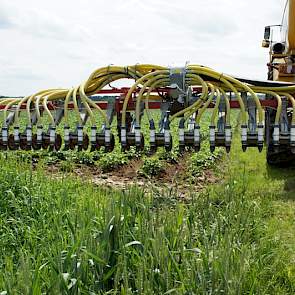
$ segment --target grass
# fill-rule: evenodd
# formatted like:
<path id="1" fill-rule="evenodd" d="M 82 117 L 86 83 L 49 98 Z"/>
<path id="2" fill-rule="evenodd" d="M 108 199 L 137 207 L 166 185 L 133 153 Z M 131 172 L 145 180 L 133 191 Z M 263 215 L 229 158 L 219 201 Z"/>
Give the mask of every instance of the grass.
<path id="1" fill-rule="evenodd" d="M 192 201 L 188 204 L 178 202 L 175 190 L 153 191 L 133 187 L 123 191 L 106 189 L 82 182 L 65 174 L 64 178 L 52 179 L 45 177 L 42 170 L 32 171 L 31 166 L 10 153 L 1 155 L 0 182 L 0 290 L 3 294 L 276 294 L 294 294 L 295 288 L 294 263 L 291 259 L 294 239 L 292 234 L 294 213 L 293 202 L 288 206 L 291 194 L 283 192 L 285 176 L 277 178 L 280 172 L 272 169 L 272 178 L 267 174 L 263 156 L 252 150 L 242 155 L 236 146 L 229 158 L 233 163 L 225 169 L 226 177 L 222 185 L 213 186 L 201 193 L 191 192 Z M 288 171 L 287 175 L 291 179 L 295 173 Z M 286 227 L 282 232 L 281 223 Z"/>
<path id="2" fill-rule="evenodd" d="M 265 153 L 259 154 L 255 148 L 243 154 L 237 136 L 231 153 L 218 163 L 223 176 L 220 184 L 213 185 L 201 192 L 190 191 L 190 202 L 182 203 L 175 188 L 152 190 L 148 187 L 139 188 L 134 186 L 124 190 L 109 189 L 79 180 L 69 174 L 76 164 L 105 166 L 106 172 L 110 165 L 124 165 L 125 157 L 118 151 L 107 156 L 99 152 L 93 154 L 68 152 L 50 153 L 42 152 L 36 153 L 10 152 L 0 153 L 0 294 L 201 294 L 295 294 L 295 240 L 294 236 L 295 224 L 295 171 L 271 169 L 265 164 Z M 204 144 L 200 154 L 188 154 L 188 173 L 198 176 L 201 171 L 217 164 L 217 157 L 208 153 L 208 145 Z M 147 175 L 161 171 L 165 161 L 177 162 L 179 155 L 175 147 L 170 155 L 160 151 L 152 158 L 145 158 L 142 168 Z M 46 176 L 42 165 L 31 165 L 41 160 L 51 164 L 62 163 L 61 170 L 66 172 L 53 179 Z M 126 160 L 138 156 L 131 151 Z"/>

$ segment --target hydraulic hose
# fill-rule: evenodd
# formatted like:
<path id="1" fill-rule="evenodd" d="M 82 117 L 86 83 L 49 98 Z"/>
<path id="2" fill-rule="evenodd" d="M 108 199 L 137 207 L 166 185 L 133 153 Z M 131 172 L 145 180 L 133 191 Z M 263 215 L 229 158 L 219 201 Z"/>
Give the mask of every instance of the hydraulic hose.
<path id="1" fill-rule="evenodd" d="M 170 81 L 171 80 L 167 79 L 163 78 L 163 79 L 158 80 L 152 84 L 149 88 L 149 89 L 144 97 L 145 101 L 145 108 L 147 116 L 149 121 L 151 120 L 151 116 L 149 110 L 149 100 L 151 92 L 157 87 L 163 87 L 168 86 L 168 85 Z"/>
<path id="2" fill-rule="evenodd" d="M 15 99 L 13 100 L 12 100 L 6 104 L 6 107 L 4 108 L 3 117 L 3 125 L 7 124 L 6 123 L 7 117 L 7 112 L 10 107 L 20 101 L 18 100 L 20 99 Z"/>
<path id="3" fill-rule="evenodd" d="M 36 98 L 35 103 L 36 112 L 37 120 L 37 124 L 39 124 L 41 120 L 40 103 L 41 100 L 47 95 L 54 93 L 57 90 L 50 90 L 50 91 L 42 93 L 41 95 L 34 95 L 34 98 Z"/>
<path id="4" fill-rule="evenodd" d="M 198 100 L 190 106 L 183 110 L 175 114 L 171 117 L 170 121 L 172 121 L 176 118 L 182 115 L 191 110 L 199 107 L 207 97 L 208 93 L 208 88 L 207 84 L 199 75 L 191 74 L 192 75 L 187 75 L 187 78 L 191 79 L 191 81 L 190 85 L 196 85 L 193 83 L 200 83 L 198 84 L 202 86 L 202 93 L 199 100 Z"/>
<path id="5" fill-rule="evenodd" d="M 59 89 L 47 89 L 49 90 L 45 90 L 37 93 L 38 94 L 31 95 L 27 101 L 26 108 L 28 123 L 30 126 L 32 122 L 31 121 L 31 105 L 32 101 L 36 98 L 36 96 L 41 94 L 44 93 L 52 93 L 50 92 L 55 91 Z"/>
<path id="6" fill-rule="evenodd" d="M 167 70 L 157 70 L 157 71 L 149 73 L 137 80 L 129 90 L 125 98 L 123 103 L 122 114 L 122 126 L 125 126 L 126 124 L 126 113 L 129 100 L 130 99 L 133 92 L 134 92 L 138 85 L 139 85 L 150 78 L 157 75 L 168 74 L 169 74 L 169 71 Z"/>
<path id="7" fill-rule="evenodd" d="M 277 104 L 278 102 L 277 109 L 275 119 L 275 125 L 278 125 L 279 123 L 282 111 L 282 100 L 280 95 L 272 91 L 262 91 L 262 93 L 263 93 L 271 95 L 277 99 Z"/>
<path id="8" fill-rule="evenodd" d="M 203 107 L 200 109 L 196 117 L 196 120 L 195 120 L 198 125 L 200 124 L 200 121 L 203 114 L 208 107 L 212 102 L 215 94 L 215 90 L 216 91 L 214 86 L 210 83 L 208 83 L 209 88 L 210 86 L 210 91 L 211 93 Z"/>
<path id="9" fill-rule="evenodd" d="M 144 101 L 145 107 L 145 112 L 150 121 L 152 117 L 148 105 L 154 90 L 160 87 L 173 87 L 171 84 L 174 79 L 174 74 L 177 81 L 178 95 L 174 97 L 167 91 L 169 97 L 163 96 L 159 93 L 157 97 L 153 96 L 155 100 L 170 101 L 174 102 L 183 95 L 186 97 L 186 106 L 181 105 L 181 110 L 169 117 L 169 123 L 178 117 L 183 116 L 180 126 L 181 131 L 180 135 L 185 137 L 183 125 L 192 114 L 196 114 L 195 122 L 198 126 L 204 113 L 213 103 L 214 107 L 211 119 L 211 126 L 215 126 L 221 102 L 225 113 L 226 131 L 230 131 L 230 102 L 229 93 L 233 93 L 236 101 L 238 101 L 242 117 L 242 145 L 252 145 L 252 137 L 248 142 L 248 116 L 245 104 L 247 98 L 243 99 L 241 93 L 246 93 L 254 101 L 258 114 L 258 136 L 257 145 L 261 148 L 264 138 L 264 112 L 258 94 L 262 93 L 269 94 L 278 101 L 274 125 L 279 125 L 282 109 L 282 96 L 286 97 L 293 106 L 292 125 L 295 125 L 295 85 L 289 86 L 275 86 L 267 87 L 253 86 L 257 85 L 263 85 L 250 80 L 239 80 L 233 77 L 216 71 L 207 67 L 196 65 L 189 65 L 185 67 L 185 73 L 181 70 L 173 70 L 169 68 L 151 64 L 138 64 L 129 66 L 117 66 L 111 65 L 97 69 L 81 84 L 70 89 L 49 89 L 40 91 L 34 94 L 20 98 L 5 98 L 0 101 L 0 105 L 4 105 L 3 126 L 7 120 L 8 112 L 11 108 L 14 112 L 13 124 L 19 128 L 22 107 L 26 104 L 26 110 L 28 126 L 33 127 L 32 116 L 33 109 L 37 117 L 37 124 L 41 123 L 41 109 L 46 114 L 52 127 L 56 127 L 54 111 L 61 104 L 64 111 L 64 123 L 68 126 L 70 122 L 69 105 L 73 102 L 74 113 L 77 117 L 77 121 L 80 126 L 83 122 L 81 106 L 89 117 L 93 126 L 91 136 L 92 147 L 97 146 L 103 146 L 105 140 L 106 146 L 110 147 L 110 131 L 111 123 L 106 113 L 99 104 L 95 102 L 92 96 L 103 90 L 107 90 L 108 85 L 121 79 L 130 79 L 133 83 L 123 100 L 123 105 L 120 109 L 122 115 L 121 126 L 121 142 L 123 149 L 134 145 L 134 139 L 128 136 L 126 131 L 127 107 L 129 113 L 129 103 L 132 99 L 135 104 L 135 128 L 138 132 L 141 116 L 141 107 Z M 102 137 L 97 135 L 96 123 L 100 122 L 101 118 L 103 122 L 103 127 L 107 127 L 104 142 Z M 198 87 L 196 100 L 191 100 L 189 94 L 193 87 Z M 199 125 L 194 131 L 194 143 L 198 142 Z M 192 140 L 184 137 L 183 144 L 192 144 Z M 135 131 L 135 133 L 136 147 L 141 139 Z M 170 131 L 166 130 L 165 145 L 168 141 Z M 154 144 L 162 144 L 161 140 L 155 137 Z M 54 112 L 48 107 L 52 104 Z M 226 145 L 230 142 L 227 136 Z M 277 137 L 278 126 L 275 133 Z M 31 134 L 27 132 L 28 139 Z M 118 91 L 122 95 L 126 93 Z"/>
<path id="10" fill-rule="evenodd" d="M 56 97 L 61 96 L 61 97 L 65 94 L 65 90 L 61 90 L 59 91 L 55 91 L 52 93 L 45 96 L 44 97 L 42 104 L 43 102 L 43 107 L 45 111 L 48 115 L 52 127 L 55 127 L 55 122 L 54 118 L 51 113 L 49 109 L 48 108 L 48 101 L 56 99 Z"/>
<path id="11" fill-rule="evenodd" d="M 69 125 L 68 110 L 68 105 L 71 97 L 72 97 L 74 90 L 75 89 L 70 89 L 67 94 L 65 99 L 64 106 L 64 119 L 65 125 Z"/>
<path id="12" fill-rule="evenodd" d="M 139 126 L 140 120 L 140 106 L 141 100 L 143 95 L 146 90 L 147 87 L 149 87 L 154 84 L 157 84 L 157 80 L 158 81 L 162 79 L 167 79 L 167 76 L 169 75 L 157 75 L 157 76 L 150 79 L 145 83 L 143 85 L 136 99 L 136 122 Z"/>
<path id="13" fill-rule="evenodd" d="M 263 110 L 259 99 L 256 93 L 247 85 L 232 77 L 227 75 L 223 75 L 225 78 L 226 79 L 231 82 L 244 89 L 245 91 L 250 93 L 252 97 L 255 102 L 257 108 L 259 121 L 259 124 L 264 125 L 264 119 Z"/>
<path id="14" fill-rule="evenodd" d="M 87 82 L 86 80 L 79 88 L 79 92 L 80 96 L 82 99 L 83 103 L 85 106 L 88 112 L 91 119 L 93 125 L 95 125 L 96 121 L 93 113 L 90 107 L 89 108 L 89 103 L 93 107 L 98 110 L 98 111 L 101 115 L 105 123 L 106 127 L 109 127 L 110 125 L 106 115 L 99 106 L 86 96 L 85 91 L 84 89 Z"/>
<path id="15" fill-rule="evenodd" d="M 79 125 L 82 125 L 82 118 L 81 118 L 78 104 L 77 99 L 77 94 L 79 87 L 76 87 L 75 89 L 74 87 L 73 96 L 72 95 L 73 99 L 74 108 L 78 121 Z"/>
<path id="16" fill-rule="evenodd" d="M 20 109 L 23 103 L 24 103 L 31 97 L 27 96 L 23 98 L 22 98 L 18 104 L 15 112 L 14 123 L 17 127 L 19 124 L 19 115 Z"/>
<path id="17" fill-rule="evenodd" d="M 265 91 L 271 91 L 279 93 L 285 92 L 283 93 L 295 93 L 295 86 L 291 86 L 275 87 L 265 87 L 251 86 L 251 89 L 256 92 L 259 93 L 263 93 Z"/>
<path id="18" fill-rule="evenodd" d="M 287 93 L 280 93 L 278 94 L 284 96 L 288 98 L 292 105 L 293 110 L 292 117 L 292 125 L 295 125 L 295 99 L 291 94 Z"/>
<path id="19" fill-rule="evenodd" d="M 210 88 L 210 95 L 208 98 L 208 90 L 207 92 L 206 100 L 202 99 L 201 98 L 197 101 L 194 108 L 190 109 L 190 111 L 185 113 L 184 118 L 184 122 L 186 122 L 191 115 L 197 112 L 198 112 L 198 115 L 202 110 L 202 108 L 204 112 L 205 110 L 210 104 L 210 98 L 213 99 L 215 90 L 214 86 L 212 84 L 206 83 L 208 89 L 208 85 Z M 199 101 L 198 105 L 197 103 Z M 213 94 L 212 92 L 213 89 Z"/>
<path id="20" fill-rule="evenodd" d="M 225 100 L 226 106 L 226 124 L 230 125 L 230 101 L 228 96 L 225 91 L 221 88 L 218 89 L 221 91 L 221 92 Z"/>
<path id="21" fill-rule="evenodd" d="M 215 106 L 213 110 L 213 112 L 211 118 L 211 126 L 216 126 L 215 121 L 216 123 L 216 118 L 218 113 L 219 107 L 221 100 L 221 94 L 219 88 L 216 88 L 216 94 L 217 94 Z"/>
<path id="22" fill-rule="evenodd" d="M 242 115 L 242 125 L 247 125 L 247 114 L 245 108 L 245 106 L 240 94 L 238 92 L 236 88 L 227 80 L 223 77 L 223 74 L 219 74 L 207 68 L 198 66 L 190 66 L 192 65 L 188 66 L 188 71 L 193 73 L 202 74 L 210 77 L 216 79 L 221 82 L 236 95 L 237 99 L 239 103 Z"/>

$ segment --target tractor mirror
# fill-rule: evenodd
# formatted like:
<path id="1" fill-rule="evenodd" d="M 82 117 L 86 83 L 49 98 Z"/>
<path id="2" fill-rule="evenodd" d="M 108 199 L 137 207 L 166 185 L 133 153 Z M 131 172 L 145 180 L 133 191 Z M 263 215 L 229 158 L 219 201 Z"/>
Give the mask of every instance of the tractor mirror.
<path id="1" fill-rule="evenodd" d="M 265 27 L 264 36 L 264 40 L 269 41 L 270 40 L 271 30 L 270 26 L 266 26 L 268 27 Z"/>
<path id="2" fill-rule="evenodd" d="M 264 35 L 264 39 L 262 43 L 262 47 L 265 48 L 269 48 L 270 44 L 271 30 L 270 26 L 266 26 L 268 27 L 265 27 Z"/>

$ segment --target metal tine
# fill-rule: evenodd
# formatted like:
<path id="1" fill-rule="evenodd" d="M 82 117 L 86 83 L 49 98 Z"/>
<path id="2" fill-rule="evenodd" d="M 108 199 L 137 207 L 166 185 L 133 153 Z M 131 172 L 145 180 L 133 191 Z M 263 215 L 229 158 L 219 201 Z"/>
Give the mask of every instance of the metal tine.
<path id="1" fill-rule="evenodd" d="M 108 102 L 106 113 L 108 121 L 110 122 L 110 126 L 112 124 L 115 114 L 115 103 L 116 99 L 114 97 L 114 99 Z M 103 123 L 104 129 L 105 127 Z"/>
<path id="2" fill-rule="evenodd" d="M 80 100 L 78 100 L 78 104 L 80 115 L 80 117 L 82 121 L 82 125 L 85 126 L 87 122 L 89 116 L 87 110 L 86 112 L 86 108 L 83 105 L 82 101 Z"/>
<path id="3" fill-rule="evenodd" d="M 103 123 L 101 129 L 101 133 L 96 136 L 96 139 L 98 143 L 101 139 L 102 144 L 105 148 L 105 151 L 108 152 L 112 151 L 114 148 L 114 138 L 112 133 L 111 132 L 110 128 L 107 128 L 105 124 L 106 123 Z M 115 104 L 116 98 L 114 97 L 113 99 L 108 102 L 107 107 L 106 113 L 107 119 L 111 126 L 113 119 L 115 115 Z M 98 146 L 99 147 L 100 147 L 99 143 Z"/>
<path id="4" fill-rule="evenodd" d="M 195 121 L 197 113 L 195 113 L 197 112 L 193 113 L 190 117 L 188 121 L 188 131 L 193 131 L 195 126 Z"/>
<path id="5" fill-rule="evenodd" d="M 222 95 L 221 100 L 219 107 L 218 118 L 217 127 L 218 133 L 223 134 L 225 133 L 225 122 L 226 112 L 225 99 Z"/>
<path id="6" fill-rule="evenodd" d="M 89 117 L 88 113 L 84 110 L 82 111 L 80 111 L 80 116 L 82 120 L 82 125 L 85 126 Z"/>
<path id="7" fill-rule="evenodd" d="M 37 116 L 37 111 L 35 110 L 31 112 L 32 116 L 31 114 L 31 125 L 33 126 L 37 124 L 38 117 Z M 43 109 L 40 109 L 40 114 L 42 117 L 43 113 Z"/>
<path id="8" fill-rule="evenodd" d="M 158 124 L 160 132 L 160 133 L 164 133 L 165 122 L 167 117 L 167 112 L 169 111 L 170 103 L 168 102 L 164 102 L 162 103 L 161 104 L 161 109 L 160 107 L 161 112 L 161 116 L 160 120 Z"/>
<path id="9" fill-rule="evenodd" d="M 196 112 L 190 116 L 187 123 L 187 127 L 186 129 L 185 124 L 186 126 L 184 118 L 181 118 L 179 124 L 179 151 L 181 154 L 185 152 L 186 149 L 193 150 L 191 149 L 195 148 L 194 135 L 195 124 Z"/>
<path id="10" fill-rule="evenodd" d="M 63 103 L 64 102 L 60 101 L 57 106 L 57 109 L 55 110 L 54 121 L 56 126 L 58 126 L 62 120 L 64 116 L 64 112 Z"/>
<path id="11" fill-rule="evenodd" d="M 7 127 L 8 127 L 13 124 L 15 117 L 15 111 L 10 111 L 7 116 L 6 121 L 5 123 Z"/>

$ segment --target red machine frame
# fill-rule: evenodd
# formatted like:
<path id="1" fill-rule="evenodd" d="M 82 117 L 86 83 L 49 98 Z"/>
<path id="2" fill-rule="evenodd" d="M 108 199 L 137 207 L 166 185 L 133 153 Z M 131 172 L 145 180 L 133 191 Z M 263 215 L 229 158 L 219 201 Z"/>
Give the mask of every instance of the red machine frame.
<path id="1" fill-rule="evenodd" d="M 121 113 L 123 106 L 123 102 L 126 96 L 130 89 L 131 88 L 125 87 L 121 88 L 104 89 L 96 93 L 102 95 L 112 95 L 117 98 L 115 102 L 115 109 L 117 113 Z M 266 99 L 264 100 L 260 100 L 262 107 L 268 107 L 277 108 L 277 99 Z M 128 104 L 127 110 L 131 111 L 135 109 L 135 103 L 133 100 L 134 96 L 140 91 L 140 87 L 133 92 Z M 155 90 L 151 93 L 157 94 L 162 93 L 163 95 L 167 95 L 171 89 L 168 88 L 160 88 Z M 161 102 L 151 101 L 150 100 L 149 105 L 149 109 L 160 109 L 161 105 Z M 239 101 L 232 99 L 230 99 L 230 106 L 232 109 L 236 109 L 240 108 Z M 95 102 L 101 109 L 106 110 L 108 106 L 108 101 Z M 51 110 L 55 110 L 55 106 L 53 103 L 49 102 L 47 107 Z M 193 88 L 193 92 L 201 92 L 201 88 Z M 73 103 L 69 103 L 69 109 L 73 109 L 74 107 Z M 26 109 L 26 104 L 24 103 L 21 107 L 21 109 Z M 5 105 L 0 105 L 0 110 L 3 110 L 5 107 Z M 215 107 L 212 103 L 209 108 Z"/>

